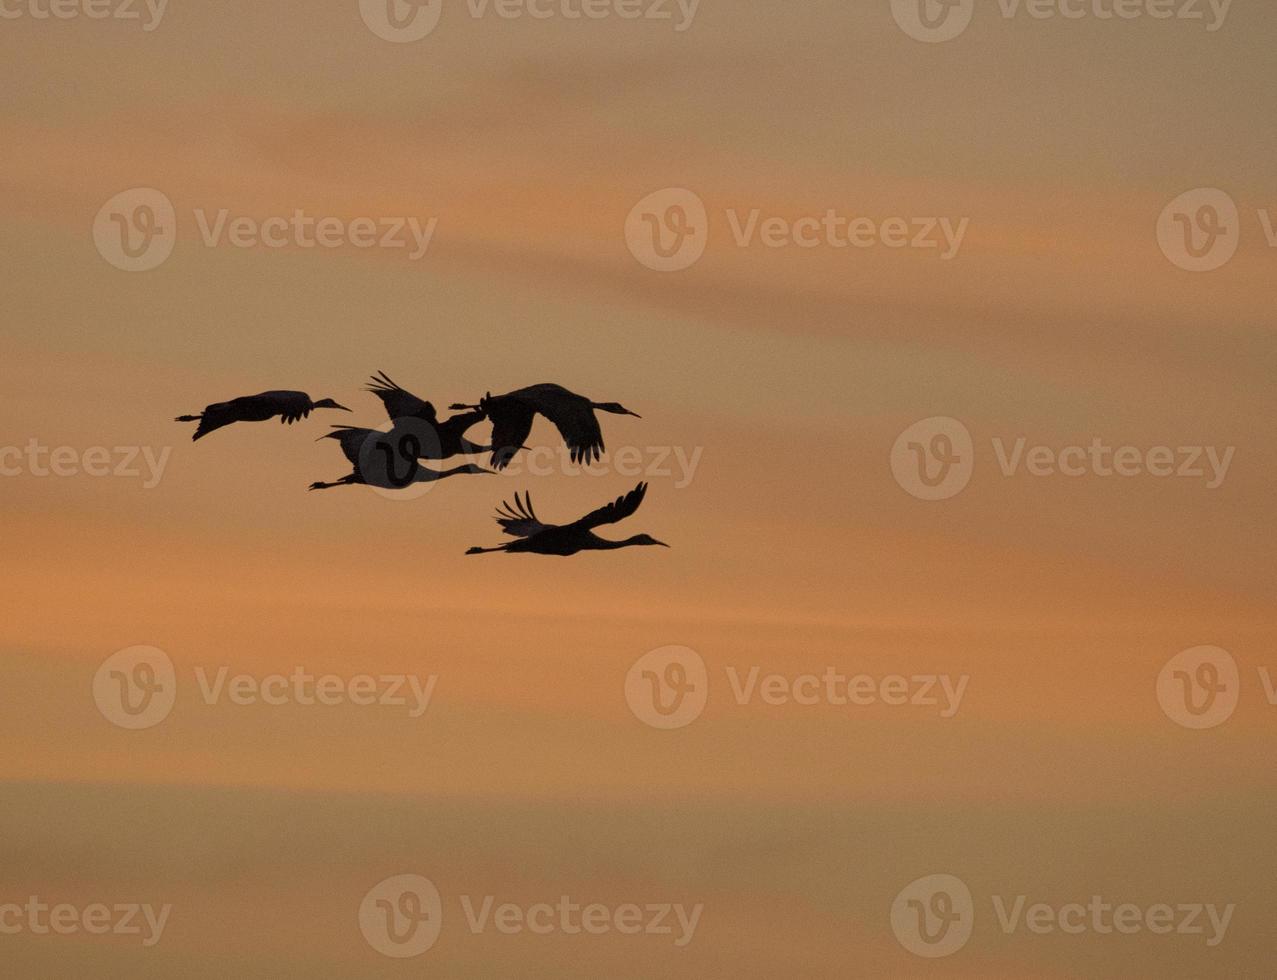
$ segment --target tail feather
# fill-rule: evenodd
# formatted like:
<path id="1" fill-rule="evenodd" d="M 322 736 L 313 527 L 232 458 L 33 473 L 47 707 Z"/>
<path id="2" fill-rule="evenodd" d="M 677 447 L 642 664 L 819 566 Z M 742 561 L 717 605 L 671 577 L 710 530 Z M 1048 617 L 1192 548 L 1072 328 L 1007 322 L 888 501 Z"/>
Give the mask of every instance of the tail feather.
<path id="1" fill-rule="evenodd" d="M 198 422 L 200 423 L 196 430 L 191 437 L 193 441 L 197 440 L 207 433 L 210 429 L 206 427 L 203 414 L 197 415 L 184 415 L 176 417 L 174 421 L 181 422 Z"/>
<path id="2" fill-rule="evenodd" d="M 198 427 L 192 436 L 192 440 L 198 440 L 204 436 L 220 428 L 233 423 L 237 420 L 223 412 L 214 412 L 207 410 L 199 415 L 185 415 L 176 417 L 175 421 L 182 422 L 199 422 Z"/>

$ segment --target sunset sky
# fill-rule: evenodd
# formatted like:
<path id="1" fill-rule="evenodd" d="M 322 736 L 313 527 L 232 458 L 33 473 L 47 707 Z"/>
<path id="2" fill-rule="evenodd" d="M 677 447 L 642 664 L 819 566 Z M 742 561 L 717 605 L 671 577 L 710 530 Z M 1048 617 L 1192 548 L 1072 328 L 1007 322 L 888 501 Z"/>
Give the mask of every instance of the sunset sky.
<path id="1" fill-rule="evenodd" d="M 358 3 L 169 2 L 160 21 L 32 18 L 26 0 L 1 3 L 0 70 L 0 294 L 3 298 L 1 619 L 0 902 L 172 903 L 163 941 L 0 932 L 5 975 L 135 977 L 1260 977 L 1272 972 L 1276 724 L 1260 669 L 1277 670 L 1274 419 L 1273 51 L 1277 9 L 1236 0 L 1218 31 L 1199 21 L 1007 18 L 983 0 L 962 36 L 932 45 L 907 36 L 887 2 L 750 5 L 703 0 L 686 31 L 660 20 L 475 17 L 458 1 L 424 40 L 391 44 L 366 26 Z M 631 450 L 641 473 L 615 465 L 458 477 L 401 500 L 358 487 L 305 491 L 349 472 L 327 426 L 387 421 L 365 379 L 379 369 L 440 408 L 548 380 L 641 414 L 601 417 L 609 450 Z M 1003 934 L 989 897 L 1236 905 L 1227 937 Z M 469 933 L 457 897 L 535 904 L 567 894 L 586 903 L 704 903 L 696 938 Z M 650 534 L 673 545 L 563 558 L 463 554 L 502 541 L 492 508 L 528 489 L 543 520 L 567 522 L 629 490 L 651 483 L 640 512 L 604 535 Z M 388 706 L 205 703 L 196 676 L 290 674 L 297 666 L 314 675 L 435 675 L 438 685 L 422 718 Z M 961 707 L 738 704 L 729 677 L 758 674 L 966 675 Z M 791 222 L 832 211 L 849 218 L 968 221 L 960 250 L 738 247 L 731 222 L 753 212 Z M 428 249 L 207 246 L 199 220 L 227 216 L 438 220 Z M 997 447 L 1232 448 L 1226 478 L 1003 474 Z M 937 961 L 914 957 L 892 933 L 891 904 L 904 885 L 934 872 L 958 875 L 975 895 L 975 932 L 965 949 Z M 360 936 L 359 902 L 378 881 L 407 872 L 431 879 L 444 897 L 442 936 L 419 960 L 384 957 Z M 687 728 L 655 731 L 630 711 L 624 682 L 638 657 L 671 644 L 694 649 L 708 666 L 708 706 Z M 1241 245 L 1223 269 L 1194 275 L 1167 260 L 1156 231 L 1166 205 L 1193 188 L 1222 188 L 1238 205 Z M 94 703 L 94 675 L 108 656 L 137 644 L 161 648 L 177 670 L 177 704 L 153 729 L 124 731 Z M 961 420 L 975 442 L 971 484 L 949 500 L 919 501 L 892 476 L 891 451 L 903 430 L 933 416 Z M 626 218 L 645 196 L 669 187 L 693 191 L 709 215 L 705 257 L 683 272 L 650 271 L 627 248 Z M 1180 650 L 1223 647 L 1241 669 L 1240 704 L 1218 729 L 1189 731 L 1158 704 L 1158 673 Z M 95 247 L 94 219 L 111 197 L 137 187 L 161 191 L 177 212 L 173 255 L 149 272 L 117 270 Z M 194 444 L 174 417 L 235 396 L 284 387 L 338 400 L 355 414 L 319 411 L 296 426 L 236 424 Z M 49 449 L 136 448 L 140 476 L 38 475 L 26 461 L 30 442 Z M 539 419 L 530 444 L 558 446 L 555 428 Z"/>

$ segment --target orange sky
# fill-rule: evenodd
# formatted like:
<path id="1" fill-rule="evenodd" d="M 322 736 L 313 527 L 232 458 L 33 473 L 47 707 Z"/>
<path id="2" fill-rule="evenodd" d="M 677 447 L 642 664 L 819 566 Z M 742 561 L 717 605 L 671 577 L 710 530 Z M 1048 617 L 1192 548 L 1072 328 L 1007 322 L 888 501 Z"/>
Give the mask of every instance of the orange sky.
<path id="1" fill-rule="evenodd" d="M 1272 9 L 1236 2 L 1218 33 L 1191 23 L 1003 20 L 989 6 L 960 40 L 922 45 L 896 29 L 888 4 L 702 5 L 686 33 L 645 21 L 473 20 L 456 4 L 430 39 L 391 45 L 365 29 L 356 4 L 173 3 L 154 32 L 111 21 L 0 20 L 0 234 L 4 448 L 130 446 L 165 454 L 160 478 L 2 475 L 0 669 L 4 678 L 0 902 L 38 892 L 86 903 L 144 894 L 176 906 L 170 940 L 142 953 L 125 943 L 0 936 L 0 956 L 25 976 L 392 976 L 404 964 L 453 976 L 894 976 L 1258 976 L 1269 955 L 1273 715 L 1256 672 L 1277 667 L 1273 597 L 1273 261 L 1258 212 L 1277 209 L 1270 166 Z M 491 508 L 529 487 L 545 520 L 570 520 L 633 487 L 620 473 L 455 478 L 407 501 L 352 487 L 307 495 L 307 484 L 347 472 L 326 425 L 385 421 L 363 381 L 379 368 L 439 406 L 549 380 L 643 415 L 603 418 L 608 448 L 698 454 L 695 470 L 651 474 L 647 501 L 617 536 L 648 532 L 674 546 L 559 559 L 463 556 L 501 539 Z M 683 957 L 659 948 L 448 933 L 422 961 L 383 960 L 361 941 L 352 910 L 377 879 L 412 870 L 449 893 L 704 901 L 705 927 Z M 937 870 L 963 875 L 981 895 L 1032 892 L 1054 902 L 1125 889 L 1142 901 L 1236 901 L 1230 940 L 1213 952 L 1145 936 L 1125 944 L 999 934 L 989 913 L 968 950 L 932 964 L 908 956 L 886 920 L 898 888 Z M 299 665 L 316 674 L 437 673 L 438 692 L 423 720 L 368 708 L 203 704 L 196 669 L 267 676 Z M 834 209 L 846 215 L 966 217 L 970 231 L 952 262 L 919 251 L 735 248 L 727 211 L 798 218 Z M 734 703 L 727 670 L 764 672 L 969 676 L 959 712 Z M 236 216 L 437 217 L 431 251 L 206 248 L 193 214 L 223 209 Z M 1227 479 L 1215 490 L 1194 479 L 1002 476 L 993 444 L 1233 447 Z M 1160 211 L 1181 192 L 1201 186 L 1226 188 L 1243 214 L 1242 247 L 1223 270 L 1194 276 L 1167 262 L 1154 233 Z M 627 668 L 646 651 L 673 644 L 695 648 L 710 668 L 709 707 L 688 729 L 659 733 L 637 722 L 622 696 Z M 123 731 L 102 718 L 89 692 L 95 669 L 112 652 L 141 643 L 163 648 L 179 672 L 176 709 L 154 730 Z M 1225 727 L 1193 733 L 1171 723 L 1154 697 L 1159 669 L 1181 649 L 1224 646 L 1242 667 L 1243 701 Z M 917 501 L 894 481 L 888 455 L 901 430 L 931 415 L 962 419 L 976 440 L 975 477 L 952 501 Z M 153 272 L 124 274 L 98 256 L 90 229 L 104 201 L 134 186 L 162 189 L 179 213 L 174 255 Z M 692 188 L 709 209 L 709 248 L 694 268 L 662 276 L 635 262 L 623 236 L 627 213 L 649 192 Z M 269 388 L 302 388 L 355 409 L 297 425 L 234 426 L 194 445 L 173 416 Z M 554 428 L 539 421 L 532 441 L 554 445 Z"/>

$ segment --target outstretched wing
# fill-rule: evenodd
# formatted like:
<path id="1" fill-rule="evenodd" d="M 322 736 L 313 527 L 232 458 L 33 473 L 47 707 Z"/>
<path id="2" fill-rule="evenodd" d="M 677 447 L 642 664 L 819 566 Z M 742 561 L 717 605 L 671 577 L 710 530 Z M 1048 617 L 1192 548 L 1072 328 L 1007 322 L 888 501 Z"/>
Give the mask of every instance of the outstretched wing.
<path id="1" fill-rule="evenodd" d="M 307 417 L 312 409 L 312 402 L 305 392 L 285 390 L 263 392 L 255 395 L 238 398 L 228 403 L 237 418 L 241 420 L 262 421 L 278 415 L 283 423 L 291 424 L 300 419 Z"/>
<path id="2" fill-rule="evenodd" d="M 535 410 L 521 401 L 503 399 L 487 412 L 492 421 L 491 444 L 493 448 L 490 465 L 499 470 L 506 468 L 518 450 L 522 448 L 531 431 Z"/>
<path id="3" fill-rule="evenodd" d="M 374 430 L 349 426 L 333 426 L 333 431 L 319 438 L 326 438 L 333 439 L 338 441 L 345 456 L 358 471 L 361 465 L 361 453 L 369 437 L 382 434 Z"/>
<path id="4" fill-rule="evenodd" d="M 486 417 L 486 413 L 477 410 L 453 415 L 436 426 L 442 432 L 447 432 L 460 438 L 472 427 Z"/>
<path id="5" fill-rule="evenodd" d="M 536 517 L 530 501 L 530 495 L 525 491 L 522 502 L 516 490 L 513 506 L 508 502 L 503 503 L 497 510 L 497 521 L 508 535 L 526 538 L 538 533 L 547 527 Z"/>
<path id="6" fill-rule="evenodd" d="M 514 392 L 507 396 L 532 408 L 554 424 L 569 447 L 572 462 L 587 464 L 600 458 L 604 445 L 601 429 L 589 400 L 558 385 L 540 384 Z"/>
<path id="7" fill-rule="evenodd" d="M 586 530 L 607 524 L 617 523 L 633 515 L 642 503 L 648 486 L 646 483 L 639 483 L 636 488 L 613 502 L 594 511 L 570 525 L 575 529 Z"/>
<path id="8" fill-rule="evenodd" d="M 371 378 L 366 390 L 376 395 L 382 400 L 391 421 L 403 418 L 418 418 L 433 424 L 437 418 L 435 409 L 432 404 L 416 396 L 397 385 L 383 371 Z"/>

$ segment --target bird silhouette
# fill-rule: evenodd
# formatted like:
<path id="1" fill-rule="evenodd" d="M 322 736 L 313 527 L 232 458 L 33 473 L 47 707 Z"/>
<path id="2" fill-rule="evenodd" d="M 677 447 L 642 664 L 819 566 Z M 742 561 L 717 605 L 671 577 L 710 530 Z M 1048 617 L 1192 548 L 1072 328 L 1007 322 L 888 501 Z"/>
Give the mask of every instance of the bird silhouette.
<path id="1" fill-rule="evenodd" d="M 420 443 L 416 434 L 397 432 L 394 428 L 389 432 L 353 427 L 339 427 L 319 438 L 337 440 L 353 468 L 351 474 L 334 482 L 314 482 L 308 489 L 313 491 L 352 485 L 368 485 L 391 490 L 404 489 L 414 484 L 432 482 L 456 475 L 493 473 L 471 463 L 444 471 L 436 471 L 419 465 Z"/>
<path id="2" fill-rule="evenodd" d="M 670 547 L 644 533 L 622 541 L 613 541 L 598 537 L 593 531 L 597 527 L 618 522 L 632 516 L 642 503 L 647 489 L 647 483 L 639 483 L 635 489 L 568 525 L 546 525 L 536 517 L 527 491 L 521 501 L 516 491 L 514 504 L 506 503 L 497 512 L 497 520 L 504 532 L 519 540 L 490 548 L 471 548 L 465 554 L 470 555 L 501 552 L 569 556 L 584 550 L 613 550 L 630 546 L 655 545 Z"/>
<path id="3" fill-rule="evenodd" d="M 256 395 L 240 397 L 227 402 L 211 404 L 200 414 L 179 416 L 174 421 L 185 422 L 198 421 L 199 425 L 191 439 L 197 440 L 218 429 L 236 422 L 251 421 L 264 421 L 279 415 L 282 423 L 291 424 L 308 416 L 314 409 L 323 408 L 352 411 L 331 399 L 313 401 L 304 391 L 266 391 Z"/>
<path id="4" fill-rule="evenodd" d="M 469 429 L 485 418 L 485 414 L 477 409 L 439 421 L 433 404 L 407 391 L 391 380 L 384 371 L 371 378 L 366 390 L 378 396 L 382 400 L 389 418 L 396 428 L 416 435 L 421 445 L 421 459 L 441 460 L 454 456 L 489 452 L 493 447 L 475 444 L 464 437 Z"/>
<path id="5" fill-rule="evenodd" d="M 488 394 L 476 405 L 454 404 L 452 410 L 478 410 L 492 421 L 492 450 L 491 465 L 498 469 L 504 469 L 530 434 L 535 415 L 540 414 L 553 423 L 570 449 L 572 462 L 586 464 L 599 458 L 604 448 L 602 432 L 594 410 L 623 415 L 640 416 L 615 402 L 595 402 L 555 384 L 538 384 L 499 396 Z"/>

